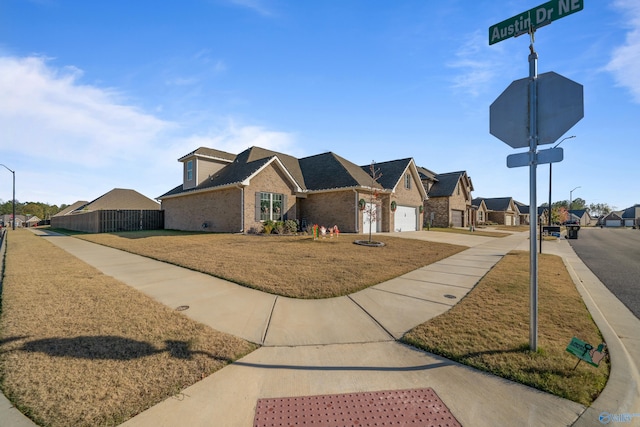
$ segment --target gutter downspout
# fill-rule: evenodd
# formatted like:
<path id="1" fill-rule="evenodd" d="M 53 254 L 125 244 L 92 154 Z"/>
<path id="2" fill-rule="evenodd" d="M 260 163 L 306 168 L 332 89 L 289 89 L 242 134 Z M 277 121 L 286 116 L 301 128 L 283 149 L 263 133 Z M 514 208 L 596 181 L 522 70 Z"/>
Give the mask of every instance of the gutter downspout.
<path id="1" fill-rule="evenodd" d="M 240 185 L 237 186 L 240 190 L 241 198 L 240 202 L 241 212 L 241 224 L 240 233 L 244 233 L 245 223 L 245 216 L 244 218 L 245 213 L 244 190 L 244 186 Z"/>
<path id="2" fill-rule="evenodd" d="M 355 189 L 353 189 L 355 196 L 355 205 L 354 203 L 355 211 L 355 229 L 357 235 L 359 233 L 359 229 L 358 225 L 359 221 L 359 208 L 358 191 Z"/>

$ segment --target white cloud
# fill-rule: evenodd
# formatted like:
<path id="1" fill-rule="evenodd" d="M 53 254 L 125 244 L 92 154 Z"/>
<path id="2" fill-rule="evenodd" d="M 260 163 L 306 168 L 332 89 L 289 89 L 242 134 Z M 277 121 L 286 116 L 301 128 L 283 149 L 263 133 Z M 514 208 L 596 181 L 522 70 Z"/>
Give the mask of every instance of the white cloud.
<path id="1" fill-rule="evenodd" d="M 231 3 L 239 6 L 248 8 L 260 14 L 265 16 L 269 16 L 273 15 L 270 9 L 265 5 L 263 0 L 230 0 Z"/>
<path id="2" fill-rule="evenodd" d="M 263 126 L 242 124 L 231 118 L 216 118 L 202 111 L 195 120 L 188 112 L 181 117 L 191 118 L 188 122 L 163 120 L 130 104 L 121 92 L 80 83 L 82 71 L 74 67 L 56 68 L 50 65 L 52 61 L 39 57 L 18 58 L 0 56 L 0 149 L 3 154 L 2 162 L 16 171 L 16 199 L 60 204 L 93 199 L 114 188 L 132 188 L 149 197 L 157 197 L 180 183 L 182 170 L 176 159 L 201 146 L 205 146 L 235 153 L 254 145 L 295 154 L 294 137 L 291 133 L 271 130 Z M 0 185 L 0 199 L 9 200 L 11 188 L 4 185 Z M 220 124 L 212 129 L 211 122 Z"/>
<path id="3" fill-rule="evenodd" d="M 633 96 L 635 101 L 640 103 L 640 81 L 637 76 L 640 76 L 640 3 L 636 0 L 617 0 L 614 4 L 616 8 L 620 10 L 624 16 L 624 25 L 629 28 L 624 44 L 614 49 L 611 59 L 605 68 L 612 73 L 618 85 L 629 89 Z"/>
<path id="4" fill-rule="evenodd" d="M 100 166 L 134 157 L 154 146 L 159 135 L 174 126 L 123 102 L 116 91 L 80 84 L 81 70 L 73 67 L 58 69 L 51 67 L 46 59 L 41 57 L 14 58 L 10 57 L 0 57 L 0 100 L 0 128 L 4 129 L 5 138 L 0 139 L 0 146 L 3 150 L 65 163 Z"/>
<path id="5" fill-rule="evenodd" d="M 181 155 L 187 154 L 190 151 L 201 146 L 213 148 L 236 154 L 252 146 L 256 146 L 290 154 L 295 154 L 296 150 L 294 146 L 295 142 L 295 136 L 291 133 L 269 130 L 261 126 L 239 124 L 233 119 L 229 118 L 222 123 L 219 127 L 208 131 L 203 134 L 193 135 L 183 139 L 182 145 L 192 147 Z"/>
<path id="6" fill-rule="evenodd" d="M 494 46 L 488 47 L 486 40 L 486 36 L 481 35 L 480 30 L 467 36 L 467 40 L 458 50 L 455 54 L 456 59 L 448 63 L 447 67 L 461 71 L 453 77 L 453 88 L 461 91 L 475 97 L 483 93 L 487 92 L 489 84 L 496 75 L 496 70 L 501 69 L 497 63 L 498 57 L 503 50 L 499 47 Z"/>

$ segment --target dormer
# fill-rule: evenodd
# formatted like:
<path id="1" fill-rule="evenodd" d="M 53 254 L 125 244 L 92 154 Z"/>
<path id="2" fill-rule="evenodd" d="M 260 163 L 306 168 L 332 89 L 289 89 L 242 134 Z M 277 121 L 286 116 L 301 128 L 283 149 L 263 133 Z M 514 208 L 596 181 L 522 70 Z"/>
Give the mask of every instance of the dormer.
<path id="1" fill-rule="evenodd" d="M 183 189 L 186 190 L 196 187 L 205 181 L 211 176 L 214 175 L 223 168 L 234 161 L 236 155 L 222 151 L 204 147 L 200 147 L 194 151 L 178 159 L 183 165 Z"/>

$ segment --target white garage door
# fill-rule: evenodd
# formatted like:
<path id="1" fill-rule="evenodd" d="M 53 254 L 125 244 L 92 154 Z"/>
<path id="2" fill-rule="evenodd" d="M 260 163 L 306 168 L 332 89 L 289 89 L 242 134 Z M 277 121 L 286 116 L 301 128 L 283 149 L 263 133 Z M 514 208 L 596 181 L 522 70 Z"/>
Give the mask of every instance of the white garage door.
<path id="1" fill-rule="evenodd" d="M 635 220 L 633 219 L 625 219 L 625 226 L 627 227 L 631 227 L 635 225 Z"/>
<path id="2" fill-rule="evenodd" d="M 397 206 L 395 214 L 395 231 L 417 231 L 417 216 L 415 207 L 401 206 Z"/>
<path id="3" fill-rule="evenodd" d="M 617 227 L 621 226 L 621 221 L 619 220 L 606 220 L 606 226 L 609 227 Z"/>

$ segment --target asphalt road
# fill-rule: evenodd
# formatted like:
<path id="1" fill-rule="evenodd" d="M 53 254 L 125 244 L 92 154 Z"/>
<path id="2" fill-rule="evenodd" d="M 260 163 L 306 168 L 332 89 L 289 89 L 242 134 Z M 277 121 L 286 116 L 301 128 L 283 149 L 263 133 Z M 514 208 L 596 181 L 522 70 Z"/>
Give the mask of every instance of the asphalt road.
<path id="1" fill-rule="evenodd" d="M 580 228 L 577 239 L 570 239 L 569 241 L 575 252 L 608 289 L 612 291 L 620 301 L 632 311 L 640 319 L 640 230 L 635 229 L 599 228 Z"/>

